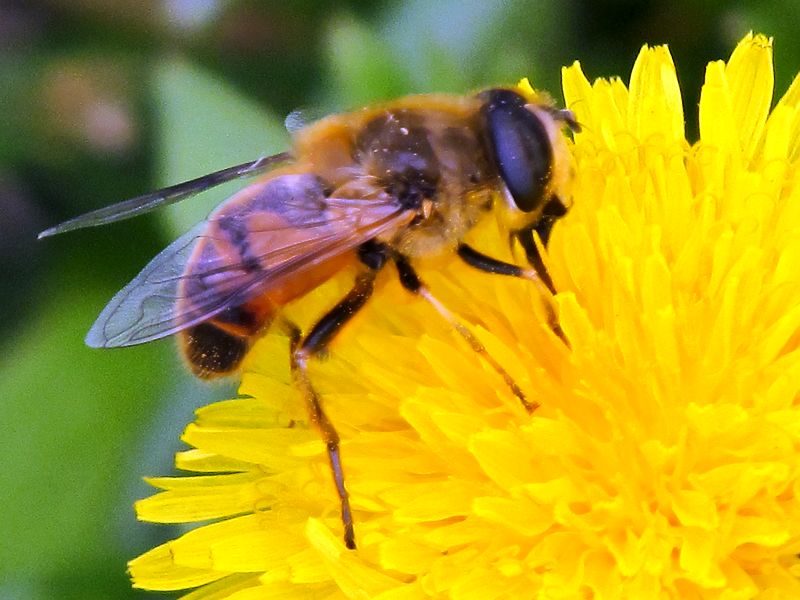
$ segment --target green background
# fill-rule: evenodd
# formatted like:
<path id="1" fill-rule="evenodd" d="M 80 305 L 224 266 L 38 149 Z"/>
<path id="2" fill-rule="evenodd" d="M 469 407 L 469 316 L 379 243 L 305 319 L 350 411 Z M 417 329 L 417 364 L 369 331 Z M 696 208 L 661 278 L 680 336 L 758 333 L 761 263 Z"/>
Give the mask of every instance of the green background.
<path id="1" fill-rule="evenodd" d="M 285 148 L 284 115 L 299 107 L 314 113 L 352 108 L 375 99 L 426 91 L 466 92 L 485 85 L 513 83 L 524 75 L 560 99 L 559 68 L 579 58 L 589 78 L 617 74 L 626 79 L 642 43 L 669 43 L 679 71 L 690 135 L 696 130 L 696 108 L 705 62 L 728 56 L 737 41 L 750 29 L 776 36 L 777 92 L 784 90 L 800 64 L 795 2 L 640 2 L 428 0 L 369 2 L 272 2 L 208 0 L 55 0 L 0 3 L 0 332 L 0 599 L 132 598 L 147 595 L 131 591 L 125 573 L 125 561 L 177 534 L 178 529 L 137 523 L 130 505 L 150 492 L 140 477 L 172 472 L 172 454 L 181 447 L 177 438 L 197 406 L 231 393 L 231 384 L 200 385 L 187 375 L 169 340 L 120 351 L 91 351 L 81 343 L 87 329 L 110 296 L 135 275 L 150 257 L 237 187 L 236 182 L 145 218 L 36 242 L 36 232 L 78 213 Z"/>

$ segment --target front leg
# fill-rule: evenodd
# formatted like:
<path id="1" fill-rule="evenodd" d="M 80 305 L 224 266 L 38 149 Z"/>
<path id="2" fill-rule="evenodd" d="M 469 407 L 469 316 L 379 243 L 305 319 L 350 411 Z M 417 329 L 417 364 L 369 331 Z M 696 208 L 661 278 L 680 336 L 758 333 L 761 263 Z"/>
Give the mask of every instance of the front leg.
<path id="1" fill-rule="evenodd" d="M 396 254 L 392 257 L 396 265 L 401 284 L 405 289 L 427 301 L 453 328 L 455 332 L 465 340 L 472 350 L 481 356 L 491 368 L 502 377 L 504 381 L 511 391 L 517 398 L 528 413 L 532 413 L 539 407 L 538 403 L 530 401 L 522 390 L 511 376 L 499 362 L 491 355 L 483 344 L 447 307 L 434 296 L 420 278 L 406 257 L 400 254 Z"/>
<path id="2" fill-rule="evenodd" d="M 514 237 L 519 241 L 526 254 L 528 261 L 536 272 L 541 280 L 553 295 L 557 293 L 551 277 L 544 263 L 540 252 L 536 245 L 533 233 L 535 231 L 538 235 L 542 245 L 547 246 L 553 226 L 558 219 L 566 215 L 567 209 L 557 196 L 552 196 L 545 206 L 538 220 L 530 226 L 514 233 Z"/>
<path id="3" fill-rule="evenodd" d="M 512 237 L 517 239 L 525 252 L 532 269 L 525 269 L 516 265 L 495 259 L 484 254 L 463 243 L 460 244 L 457 251 L 459 256 L 469 265 L 486 272 L 524 278 L 537 281 L 544 285 L 551 294 L 555 296 L 556 290 L 551 277 L 544 263 L 534 238 L 534 231 L 538 235 L 543 245 L 547 245 L 553 226 L 557 220 L 566 214 L 566 208 L 558 197 L 553 196 L 547 203 L 537 221 L 526 228 L 513 232 Z"/>
<path id="4" fill-rule="evenodd" d="M 530 278 L 525 276 L 525 269 L 517 265 L 498 260 L 482 253 L 462 242 L 457 249 L 457 253 L 460 258 L 469 265 L 479 270 L 490 273 L 525 278 Z"/>
<path id="5" fill-rule="evenodd" d="M 548 325 L 551 329 L 565 344 L 569 345 L 564 333 L 561 328 L 556 314 L 552 304 L 548 299 L 549 295 L 555 293 L 550 279 L 542 262 L 542 270 L 536 268 L 526 269 L 514 264 L 504 262 L 486 255 L 466 244 L 462 243 L 458 246 L 457 255 L 469 265 L 484 272 L 522 278 L 534 282 L 542 296 L 547 316 Z M 547 276 L 547 280 L 543 280 L 542 272 Z"/>

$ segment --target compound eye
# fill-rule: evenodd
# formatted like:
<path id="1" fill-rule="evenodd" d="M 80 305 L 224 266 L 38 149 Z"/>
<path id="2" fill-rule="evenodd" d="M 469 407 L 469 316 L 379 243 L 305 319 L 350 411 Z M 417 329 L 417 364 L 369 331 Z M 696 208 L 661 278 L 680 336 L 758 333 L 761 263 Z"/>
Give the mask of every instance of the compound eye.
<path id="1" fill-rule="evenodd" d="M 506 185 L 517 207 L 524 212 L 531 212 L 541 207 L 545 197 L 552 170 L 553 150 L 548 133 L 540 118 L 525 107 L 525 99 L 511 90 L 498 89 L 487 92 L 483 110 L 493 153 L 499 173 Z"/>

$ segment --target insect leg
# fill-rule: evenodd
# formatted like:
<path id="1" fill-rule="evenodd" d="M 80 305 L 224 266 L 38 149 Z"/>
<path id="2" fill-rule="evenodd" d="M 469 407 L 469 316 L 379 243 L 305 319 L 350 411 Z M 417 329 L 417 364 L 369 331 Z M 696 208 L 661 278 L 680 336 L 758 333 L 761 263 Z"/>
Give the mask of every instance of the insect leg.
<path id="1" fill-rule="evenodd" d="M 511 276 L 526 279 L 534 283 L 541 295 L 547 314 L 548 325 L 551 329 L 565 344 L 569 345 L 567 340 L 561 328 L 556 314 L 549 297 L 552 291 L 542 280 L 537 269 L 525 269 L 517 265 L 499 260 L 486 255 L 466 244 L 462 243 L 458 245 L 457 255 L 469 265 L 479 270 L 489 273 Z"/>
<path id="2" fill-rule="evenodd" d="M 518 239 L 524 250 L 529 262 L 538 275 L 540 279 L 553 295 L 556 292 L 552 279 L 549 274 L 534 240 L 533 231 L 537 233 L 543 245 L 547 245 L 554 223 L 566 214 L 567 209 L 558 197 L 553 196 L 546 204 L 540 217 L 532 226 L 515 232 L 514 236 Z"/>
<path id="3" fill-rule="evenodd" d="M 527 412 L 532 413 L 538 408 L 539 404 L 530 401 L 508 372 L 501 365 L 488 351 L 478 338 L 445 306 L 434 296 L 420 279 L 408 260 L 403 255 L 395 255 L 393 258 L 396 264 L 401 283 L 404 288 L 426 300 L 454 329 L 469 345 L 479 355 L 503 378 L 506 384 L 512 392 L 519 400 Z"/>
<path id="4" fill-rule="evenodd" d="M 291 368 L 295 382 L 301 391 L 306 401 L 311 421 L 320 431 L 325 444 L 336 488 L 341 504 L 341 516 L 344 528 L 344 541 L 347 548 L 356 549 L 353 519 L 348 494 L 345 485 L 340 453 L 340 438 L 333 424 L 323 409 L 321 399 L 312 385 L 308 374 L 307 365 L 309 359 L 323 352 L 338 332 L 366 303 L 373 291 L 375 277 L 385 263 L 385 247 L 379 243 L 367 242 L 359 250 L 359 256 L 368 269 L 357 275 L 353 288 L 311 328 L 310 332 L 303 338 L 297 326 L 292 326 Z"/>

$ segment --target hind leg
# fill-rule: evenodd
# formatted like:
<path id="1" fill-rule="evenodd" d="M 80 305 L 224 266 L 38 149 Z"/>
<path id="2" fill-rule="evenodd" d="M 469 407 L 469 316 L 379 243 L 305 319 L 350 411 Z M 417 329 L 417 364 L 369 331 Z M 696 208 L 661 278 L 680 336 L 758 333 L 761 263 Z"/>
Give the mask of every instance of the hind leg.
<path id="1" fill-rule="evenodd" d="M 354 285 L 345 297 L 315 323 L 307 335 L 303 336 L 296 326 L 290 326 L 292 341 L 290 365 L 295 383 L 302 393 L 306 402 L 311 422 L 317 427 L 325 444 L 337 493 L 341 504 L 341 516 L 344 529 L 344 540 L 346 548 L 356 549 L 353 519 L 340 454 L 340 438 L 332 422 L 324 410 L 321 399 L 311 383 L 308 372 L 308 361 L 324 352 L 329 344 L 342 328 L 366 303 L 373 293 L 375 276 L 385 263 L 385 249 L 382 245 L 366 243 L 358 253 L 367 269 L 358 275 Z"/>

